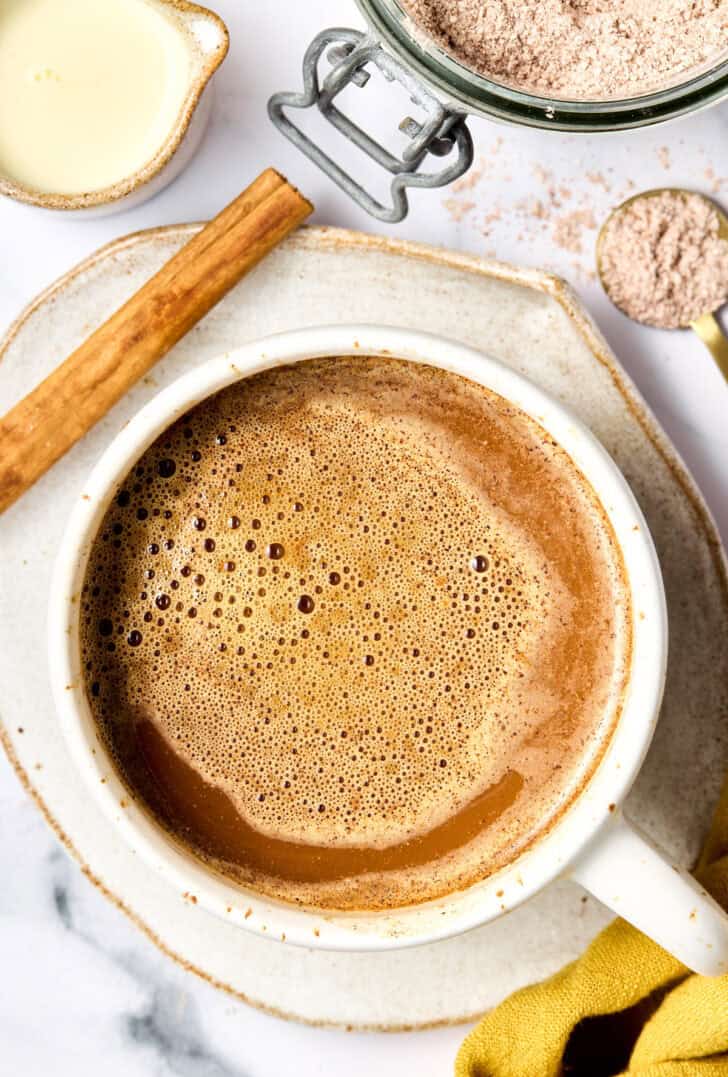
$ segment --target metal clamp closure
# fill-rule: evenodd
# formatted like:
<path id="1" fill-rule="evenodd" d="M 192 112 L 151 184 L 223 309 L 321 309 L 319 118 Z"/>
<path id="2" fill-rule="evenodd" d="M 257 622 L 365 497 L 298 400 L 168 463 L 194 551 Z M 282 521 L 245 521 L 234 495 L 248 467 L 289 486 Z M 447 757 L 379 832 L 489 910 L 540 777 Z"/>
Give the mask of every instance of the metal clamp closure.
<path id="1" fill-rule="evenodd" d="M 283 92 L 273 95 L 268 104 L 269 117 L 282 133 L 288 138 L 367 212 L 381 220 L 393 223 L 402 220 L 408 213 L 407 187 L 439 187 L 450 183 L 466 171 L 473 159 L 472 139 L 463 114 L 443 104 L 405 67 L 381 47 L 376 40 L 358 31 L 332 28 L 319 33 L 306 51 L 303 62 L 303 93 Z M 398 158 L 341 111 L 335 103 L 337 97 L 350 83 L 362 89 L 370 79 L 369 64 L 374 64 L 388 81 L 396 81 L 405 88 L 414 104 L 424 112 L 424 123 L 407 116 L 398 127 L 411 140 Z M 315 104 L 325 118 L 368 156 L 394 176 L 390 186 L 392 205 L 384 206 L 287 117 L 285 108 L 306 109 Z M 455 158 L 435 173 L 417 171 L 428 156 Z M 330 46 L 327 58 L 332 67 L 320 82 L 318 67 L 322 54 Z"/>

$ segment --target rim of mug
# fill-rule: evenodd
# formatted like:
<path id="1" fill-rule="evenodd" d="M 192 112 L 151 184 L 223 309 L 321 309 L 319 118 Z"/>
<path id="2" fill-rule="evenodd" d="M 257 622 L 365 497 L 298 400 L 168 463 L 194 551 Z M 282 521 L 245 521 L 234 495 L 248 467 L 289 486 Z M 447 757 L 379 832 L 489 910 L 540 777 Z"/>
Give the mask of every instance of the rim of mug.
<path id="1" fill-rule="evenodd" d="M 208 361 L 174 381 L 140 409 L 108 445 L 78 495 L 59 548 L 51 581 L 48 615 L 49 676 L 61 730 L 74 763 L 98 805 L 128 847 L 189 902 L 260 935 L 314 948 L 349 950 L 386 950 L 448 938 L 494 919 L 523 902 L 564 872 L 609 822 L 631 788 L 652 739 L 664 687 L 667 653 L 667 612 L 659 564 L 647 525 L 628 483 L 599 441 L 567 408 L 520 373 L 470 347 L 435 335 L 393 327 L 366 324 L 309 327 L 259 339 Z M 80 594 L 89 552 L 105 511 L 131 466 L 165 429 L 198 403 L 236 381 L 272 367 L 333 355 L 376 355 L 402 358 L 455 372 L 489 388 L 526 412 L 557 440 L 589 482 L 614 529 L 624 560 L 633 610 L 631 665 L 619 719 L 598 765 L 573 801 L 542 836 L 505 867 L 468 887 L 432 901 L 391 910 L 346 912 L 292 905 L 235 884 L 210 869 L 174 841 L 130 793 L 113 766 L 93 720 L 81 676 L 79 637 Z"/>

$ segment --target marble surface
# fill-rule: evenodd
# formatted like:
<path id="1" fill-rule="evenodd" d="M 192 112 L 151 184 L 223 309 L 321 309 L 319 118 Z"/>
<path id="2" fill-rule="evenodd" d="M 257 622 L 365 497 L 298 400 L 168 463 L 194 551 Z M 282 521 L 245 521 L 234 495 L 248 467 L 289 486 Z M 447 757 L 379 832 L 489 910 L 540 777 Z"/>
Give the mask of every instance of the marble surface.
<path id="1" fill-rule="evenodd" d="M 4 974 L 0 992 L 0 1038 L 7 1072 L 33 1076 L 50 1072 L 83 1076 L 103 1068 L 108 1077 L 138 1074 L 267 1077 L 296 1073 L 297 1077 L 416 1073 L 425 1077 L 448 1072 L 463 1029 L 388 1035 L 344 1033 L 289 1025 L 239 1005 L 171 964 L 93 889 L 58 846 L 3 757 L 0 761 L 0 943 Z M 571 138 L 471 121 L 481 178 L 457 192 L 415 192 L 409 220 L 393 229 L 399 235 L 558 270 L 577 289 L 695 475 L 728 540 L 728 391 L 697 339 L 686 333 L 666 334 L 635 327 L 611 309 L 592 276 L 595 227 L 609 209 L 633 189 L 680 184 L 728 198 L 728 103 L 666 127 L 623 135 Z M 326 25 L 362 25 L 351 0 L 274 0 L 258 7 L 216 0 L 232 34 L 232 51 L 219 75 L 213 119 L 198 156 L 180 179 L 148 205 L 97 221 L 65 218 L 5 201 L 0 204 L 0 332 L 33 295 L 86 254 L 116 236 L 152 225 L 209 217 L 267 163 L 279 167 L 317 203 L 317 222 L 384 231 L 351 204 L 269 126 L 264 104 L 271 91 L 298 87 L 301 52 L 315 32 Z M 367 87 L 372 115 L 377 109 L 380 87 Z"/>

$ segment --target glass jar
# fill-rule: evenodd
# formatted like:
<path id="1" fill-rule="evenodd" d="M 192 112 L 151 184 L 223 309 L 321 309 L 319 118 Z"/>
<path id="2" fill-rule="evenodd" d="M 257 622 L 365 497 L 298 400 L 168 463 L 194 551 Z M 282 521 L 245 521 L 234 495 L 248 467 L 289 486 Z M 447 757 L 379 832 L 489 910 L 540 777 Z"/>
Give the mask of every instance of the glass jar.
<path id="1" fill-rule="evenodd" d="M 374 217 L 394 223 L 407 215 L 407 186 L 432 187 L 445 185 L 464 173 L 473 161 L 473 147 L 465 116 L 472 114 L 511 123 L 568 133 L 619 131 L 663 122 L 714 104 L 728 95 L 728 57 L 662 89 L 626 99 L 592 102 L 543 97 L 512 88 L 478 74 L 455 59 L 422 31 L 397 0 L 356 0 L 370 28 L 367 34 L 352 30 L 326 30 L 317 35 L 304 56 L 304 93 L 276 93 L 269 103 L 269 113 L 275 125 Z M 366 66 L 374 63 L 388 79 L 402 83 L 424 114 L 424 122 L 406 116 L 398 126 L 411 140 L 399 158 L 389 152 L 336 107 L 336 97 L 350 83 L 363 87 L 369 77 Z M 289 119 L 284 109 L 315 106 L 337 129 L 394 176 L 391 184 L 392 206 L 385 206 L 372 197 L 358 181 L 337 164 Z M 444 166 L 435 171 L 423 172 L 420 167 L 431 157 L 443 157 Z M 325 50 L 332 68 L 320 80 L 318 66 Z"/>

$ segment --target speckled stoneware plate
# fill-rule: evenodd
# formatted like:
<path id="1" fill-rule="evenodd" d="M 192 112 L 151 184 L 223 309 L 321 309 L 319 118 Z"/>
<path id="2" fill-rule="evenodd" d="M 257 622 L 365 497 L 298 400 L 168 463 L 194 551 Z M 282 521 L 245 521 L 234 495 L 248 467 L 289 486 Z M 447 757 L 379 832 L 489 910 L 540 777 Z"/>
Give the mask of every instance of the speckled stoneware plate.
<path id="1" fill-rule="evenodd" d="M 498 921 L 453 940 L 413 949 L 380 954 L 315 952 L 257 938 L 204 912 L 164 885 L 122 845 L 77 778 L 57 727 L 46 676 L 45 614 L 51 562 L 72 503 L 93 463 L 127 419 L 160 387 L 194 365 L 250 339 L 284 329 L 327 322 L 372 322 L 414 327 L 457 338 L 517 368 L 571 406 L 601 439 L 629 479 L 649 522 L 661 559 L 669 602 L 671 651 L 665 702 L 655 741 L 628 804 L 634 819 L 686 865 L 695 857 L 728 763 L 728 581 L 716 532 L 684 468 L 605 344 L 567 288 L 552 276 L 426 247 L 343 231 L 304 229 L 278 249 L 172 351 L 61 463 L 3 517 L 0 527 L 0 677 L 5 746 L 19 776 L 86 875 L 172 958 L 231 994 L 281 1015 L 315 1023 L 394 1029 L 464 1021 L 492 1006 L 513 989 L 545 976 L 578 954 L 610 916 L 572 882 L 560 882 Z M 132 235 L 101 250 L 39 297 L 21 317 L 0 346 L 0 413 L 10 407 L 149 277 L 199 226 L 185 225 Z"/>

